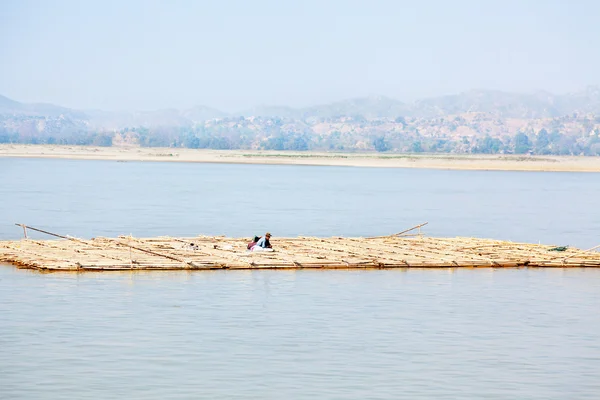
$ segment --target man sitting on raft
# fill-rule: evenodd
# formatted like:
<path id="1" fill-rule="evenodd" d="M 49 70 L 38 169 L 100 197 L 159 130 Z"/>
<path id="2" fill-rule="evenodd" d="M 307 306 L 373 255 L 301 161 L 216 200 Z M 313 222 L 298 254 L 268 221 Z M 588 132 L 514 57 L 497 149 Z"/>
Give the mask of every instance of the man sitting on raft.
<path id="1" fill-rule="evenodd" d="M 264 237 L 260 238 L 256 244 L 250 249 L 253 251 L 273 251 L 272 246 L 270 243 L 271 233 L 267 232 Z"/>

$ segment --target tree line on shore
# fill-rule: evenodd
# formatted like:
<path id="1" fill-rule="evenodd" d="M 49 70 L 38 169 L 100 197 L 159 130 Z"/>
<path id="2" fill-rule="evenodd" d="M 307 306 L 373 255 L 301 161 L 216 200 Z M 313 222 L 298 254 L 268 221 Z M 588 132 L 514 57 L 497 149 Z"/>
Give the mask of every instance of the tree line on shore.
<path id="1" fill-rule="evenodd" d="M 363 129 L 347 130 L 337 129 L 333 123 L 327 131 L 319 133 L 299 125 L 292 125 L 281 119 L 271 118 L 260 122 L 259 129 L 250 129 L 244 118 L 218 123 L 182 127 L 126 128 L 112 132 L 91 130 L 80 127 L 73 127 L 40 132 L 34 129 L 24 130 L 14 130 L 0 126 L 0 143 L 108 146 L 127 144 L 145 147 L 161 147 L 222 150 L 233 149 L 292 151 L 338 151 L 345 152 L 367 151 L 405 153 L 504 154 L 570 155 L 600 156 L 600 129 L 582 130 L 575 134 L 566 134 L 557 129 L 530 129 L 512 134 L 506 133 L 501 135 L 485 133 L 476 135 L 458 135 L 451 127 L 445 131 L 432 131 L 430 127 L 412 126 L 403 119 L 393 121 L 392 130 L 373 121 L 351 121 L 355 124 L 362 124 Z M 434 121 L 430 125 L 436 128 L 444 122 Z"/>

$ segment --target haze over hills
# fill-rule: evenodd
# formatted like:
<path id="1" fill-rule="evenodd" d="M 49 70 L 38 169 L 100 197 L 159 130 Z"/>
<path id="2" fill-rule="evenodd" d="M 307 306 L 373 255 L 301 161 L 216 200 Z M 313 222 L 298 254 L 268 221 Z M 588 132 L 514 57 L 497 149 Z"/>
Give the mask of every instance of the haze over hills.
<path id="1" fill-rule="evenodd" d="M 4 96 L 0 95 L 0 115 L 5 114 L 39 116 L 56 117 L 62 115 L 68 115 L 77 118 L 85 119 L 87 117 L 85 113 L 56 105 L 43 103 L 31 103 L 33 104 L 22 103 L 8 98 Z"/>
<path id="2" fill-rule="evenodd" d="M 237 112 L 229 113 L 205 106 L 198 106 L 184 110 L 169 109 L 150 111 L 126 112 L 112 112 L 96 110 L 76 110 L 45 103 L 25 104 L 0 95 L 0 114 L 52 117 L 57 117 L 61 115 L 88 121 L 92 127 L 99 128 L 118 129 L 129 126 L 177 126 L 182 124 L 200 122 L 216 118 L 233 117 L 275 117 L 297 119 L 361 116 L 368 119 L 405 117 L 432 118 L 474 112 L 490 113 L 502 118 L 519 118 L 526 119 L 558 117 L 574 113 L 589 114 L 600 114 L 600 86 L 590 86 L 579 92 L 557 95 L 542 91 L 530 94 L 521 94 L 490 90 L 473 90 L 453 95 L 428 98 L 409 103 L 382 96 L 357 98 L 303 108 L 294 108 L 283 106 L 268 106 L 264 105 Z"/>
<path id="3" fill-rule="evenodd" d="M 600 154 L 600 86 L 589 86 L 583 91 L 559 95 L 541 91 L 529 95 L 489 90 L 472 90 L 458 94 L 424 99 L 409 103 L 382 96 L 363 97 L 303 108 L 279 106 L 260 106 L 234 113 L 227 113 L 204 105 L 184 110 L 171 109 L 135 112 L 111 112 L 95 110 L 75 110 L 49 104 L 24 104 L 0 95 L 0 143 L 44 143 L 159 146 L 226 149 L 234 148 L 290 150 L 390 151 L 468 152 L 514 152 L 521 153 L 533 151 L 539 135 L 543 131 L 537 151 L 543 154 Z M 552 139 L 545 138 L 549 133 Z"/>

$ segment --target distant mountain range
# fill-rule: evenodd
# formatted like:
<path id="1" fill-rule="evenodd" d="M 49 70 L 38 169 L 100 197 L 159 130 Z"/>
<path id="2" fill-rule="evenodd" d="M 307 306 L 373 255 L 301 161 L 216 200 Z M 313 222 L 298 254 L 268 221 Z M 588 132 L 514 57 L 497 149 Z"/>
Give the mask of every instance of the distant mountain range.
<path id="1" fill-rule="evenodd" d="M 535 119 L 559 117 L 575 113 L 600 115 L 600 86 L 590 86 L 584 90 L 570 94 L 557 95 L 542 91 L 530 94 L 520 94 L 488 90 L 473 90 L 454 95 L 435 97 L 408 103 L 382 96 L 358 98 L 305 108 L 294 108 L 282 106 L 261 106 L 235 113 L 229 113 L 205 106 L 200 106 L 185 110 L 168 109 L 144 112 L 111 112 L 95 110 L 76 110 L 46 103 L 24 104 L 0 95 L 0 115 L 1 119 L 29 117 L 64 118 L 83 124 L 91 129 L 117 130 L 126 127 L 186 126 L 218 118 L 233 117 L 274 117 L 302 121 L 346 117 L 370 119 L 406 117 L 415 118 L 435 118 L 476 112 L 495 115 L 500 118 Z"/>
<path id="2" fill-rule="evenodd" d="M 107 146 L 127 146 L 224 149 L 350 151 L 514 154 L 555 154 L 600 156 L 600 87 L 589 87 L 584 91 L 563 95 L 555 95 L 545 92 L 518 94 L 486 90 L 475 90 L 455 95 L 437 97 L 406 103 L 382 96 L 361 98 L 304 108 L 261 106 L 235 113 L 228 113 L 202 106 L 184 110 L 169 109 L 145 112 L 110 112 L 94 110 L 74 110 L 49 104 L 25 104 L 0 96 L 0 143 L 49 144 Z"/>
<path id="3" fill-rule="evenodd" d="M 73 117 L 82 119 L 87 118 L 86 113 L 80 111 L 45 103 L 33 103 L 31 104 L 21 103 L 0 95 L 0 115 L 5 114 L 9 114 L 31 116 L 38 116 L 57 117 L 61 115 L 68 115 Z"/>

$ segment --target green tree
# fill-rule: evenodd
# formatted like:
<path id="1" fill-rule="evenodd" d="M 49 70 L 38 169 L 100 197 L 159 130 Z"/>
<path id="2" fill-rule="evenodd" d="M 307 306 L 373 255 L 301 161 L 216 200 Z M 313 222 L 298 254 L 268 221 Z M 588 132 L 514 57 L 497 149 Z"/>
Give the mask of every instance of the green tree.
<path id="1" fill-rule="evenodd" d="M 92 144 L 96 146 L 107 147 L 111 147 L 113 142 L 113 137 L 111 134 L 105 133 L 101 133 L 94 135 L 94 136 L 92 140 Z"/>
<path id="2" fill-rule="evenodd" d="M 545 129 L 541 129 L 538 133 L 536 139 L 535 146 L 535 150 L 536 154 L 549 154 L 550 152 L 549 146 L 550 142 L 550 136 L 546 130 Z"/>
<path id="3" fill-rule="evenodd" d="M 411 147 L 411 151 L 416 153 L 420 153 L 424 151 L 421 141 L 416 141 L 412 143 Z"/>
<path id="4" fill-rule="evenodd" d="M 561 139 L 563 135 L 557 130 L 556 129 L 552 131 L 549 136 L 549 142 L 552 143 L 558 143 Z"/>
<path id="5" fill-rule="evenodd" d="M 487 134 L 485 137 L 479 140 L 477 145 L 474 150 L 478 153 L 489 154 L 495 154 L 499 153 L 502 147 L 502 142 L 497 138 L 493 138 Z"/>
<path id="6" fill-rule="evenodd" d="M 373 145 L 376 151 L 379 152 L 385 152 L 390 150 L 390 146 L 389 145 L 383 136 L 379 136 L 373 140 Z"/>
<path id="7" fill-rule="evenodd" d="M 515 146 L 514 150 L 515 154 L 524 154 L 528 153 L 531 149 L 531 144 L 527 135 L 521 132 L 520 132 L 515 135 Z"/>
<path id="8" fill-rule="evenodd" d="M 184 147 L 189 148 L 195 149 L 199 148 L 200 144 L 200 140 L 199 139 L 195 134 L 191 133 L 185 135 L 182 142 Z"/>
<path id="9" fill-rule="evenodd" d="M 293 139 L 289 149 L 292 150 L 300 151 L 304 151 L 308 150 L 309 146 L 308 147 L 308 142 L 305 137 L 300 136 L 298 136 Z"/>
<path id="10" fill-rule="evenodd" d="M 276 137 L 271 137 L 264 143 L 263 148 L 266 150 L 285 150 L 286 148 L 286 141 L 284 137 L 282 136 L 274 136 Z"/>

